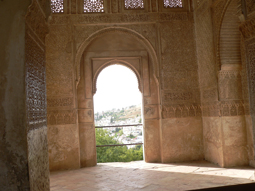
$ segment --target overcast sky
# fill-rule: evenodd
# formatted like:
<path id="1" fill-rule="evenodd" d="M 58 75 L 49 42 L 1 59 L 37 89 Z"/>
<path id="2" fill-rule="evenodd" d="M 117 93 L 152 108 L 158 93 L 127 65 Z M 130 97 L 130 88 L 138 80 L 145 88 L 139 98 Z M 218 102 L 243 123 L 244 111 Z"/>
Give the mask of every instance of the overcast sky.
<path id="1" fill-rule="evenodd" d="M 142 101 L 140 92 L 138 88 L 138 83 L 137 78 L 133 71 L 126 67 L 121 65 L 111 65 L 103 70 L 98 76 L 97 85 L 97 91 L 94 97 L 94 105 L 95 113 L 97 112 L 109 110 L 113 108 L 122 108 L 127 106 L 140 104 Z"/>

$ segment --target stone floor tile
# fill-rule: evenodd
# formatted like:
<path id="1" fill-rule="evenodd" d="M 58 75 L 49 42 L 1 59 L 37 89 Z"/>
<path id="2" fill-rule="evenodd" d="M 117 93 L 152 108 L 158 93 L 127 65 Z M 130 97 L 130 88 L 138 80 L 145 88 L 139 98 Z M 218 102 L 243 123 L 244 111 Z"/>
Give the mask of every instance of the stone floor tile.
<path id="1" fill-rule="evenodd" d="M 50 180 L 51 191 L 55 191 L 59 190 L 63 191 L 76 190 L 74 191 L 89 190 L 93 191 L 108 190 L 119 191 L 123 190 L 127 191 L 157 190 L 155 191 L 173 190 L 177 191 L 213 187 L 253 182 L 254 178 L 254 168 L 248 167 L 235 168 L 231 169 L 220 168 L 213 164 L 203 161 L 187 163 L 161 164 L 147 163 L 140 161 L 135 162 L 125 163 L 101 163 L 94 167 L 85 168 L 76 170 L 56 172 L 51 173 Z"/>

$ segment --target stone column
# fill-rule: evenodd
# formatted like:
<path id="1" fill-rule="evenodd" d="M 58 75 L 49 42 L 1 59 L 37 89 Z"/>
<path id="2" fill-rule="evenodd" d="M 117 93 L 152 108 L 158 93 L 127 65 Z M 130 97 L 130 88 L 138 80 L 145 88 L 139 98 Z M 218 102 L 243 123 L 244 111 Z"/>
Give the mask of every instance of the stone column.
<path id="1" fill-rule="evenodd" d="M 94 166 L 97 164 L 96 155 L 96 147 L 95 132 L 94 121 L 93 104 L 92 81 L 92 75 L 91 66 L 89 60 L 84 60 L 81 64 L 81 77 L 80 82 L 78 86 L 77 92 L 78 106 L 78 118 L 79 128 L 80 150 L 80 161 L 81 167 L 85 167 Z"/>

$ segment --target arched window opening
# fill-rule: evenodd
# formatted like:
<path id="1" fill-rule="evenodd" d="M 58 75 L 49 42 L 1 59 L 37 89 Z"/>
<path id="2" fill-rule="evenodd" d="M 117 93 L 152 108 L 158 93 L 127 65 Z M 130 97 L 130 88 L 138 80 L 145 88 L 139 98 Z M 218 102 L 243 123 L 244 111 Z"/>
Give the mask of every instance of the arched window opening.
<path id="1" fill-rule="evenodd" d="M 104 12 L 104 1 L 102 0 L 84 0 L 84 11 L 85 13 L 94 12 Z"/>
<path id="2" fill-rule="evenodd" d="M 97 163 L 108 162 L 126 162 L 138 160 L 143 160 L 143 136 L 142 115 L 141 110 L 142 106 L 141 101 L 142 103 L 141 93 L 138 88 L 138 81 L 137 77 L 133 71 L 126 67 L 121 65 L 112 65 L 102 70 L 97 79 L 97 91 L 94 97 L 94 107 L 96 134 L 97 156 Z"/>
<path id="3" fill-rule="evenodd" d="M 144 1 L 142 0 L 125 0 L 125 9 L 143 9 L 144 7 Z"/>
<path id="4" fill-rule="evenodd" d="M 183 7 L 182 2 L 182 0 L 164 0 L 164 7 L 167 8 L 172 8 Z"/>
<path id="5" fill-rule="evenodd" d="M 64 11 L 64 0 L 51 0 L 51 9 L 52 13 L 63 13 Z"/>

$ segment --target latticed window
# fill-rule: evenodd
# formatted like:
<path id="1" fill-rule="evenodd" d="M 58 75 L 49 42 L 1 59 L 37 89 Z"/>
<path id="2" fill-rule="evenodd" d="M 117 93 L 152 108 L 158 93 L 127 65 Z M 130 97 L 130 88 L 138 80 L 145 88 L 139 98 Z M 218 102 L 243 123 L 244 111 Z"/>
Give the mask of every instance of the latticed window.
<path id="1" fill-rule="evenodd" d="M 144 8 L 144 1 L 142 0 L 125 0 L 125 8 L 128 9 L 139 9 Z"/>
<path id="2" fill-rule="evenodd" d="M 63 6 L 64 2 L 63 1 L 65 0 L 51 0 L 51 9 L 52 13 L 63 13 L 64 9 L 64 4 Z"/>
<path id="3" fill-rule="evenodd" d="M 182 2 L 182 0 L 164 0 L 164 6 L 165 8 L 169 8 L 170 6 L 170 8 L 183 7 Z"/>
<path id="4" fill-rule="evenodd" d="M 104 12 L 104 4 L 103 0 L 84 0 L 84 12 Z"/>

